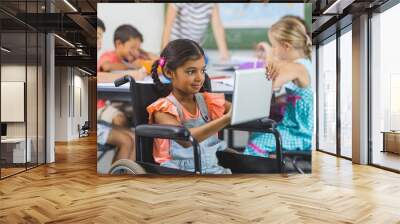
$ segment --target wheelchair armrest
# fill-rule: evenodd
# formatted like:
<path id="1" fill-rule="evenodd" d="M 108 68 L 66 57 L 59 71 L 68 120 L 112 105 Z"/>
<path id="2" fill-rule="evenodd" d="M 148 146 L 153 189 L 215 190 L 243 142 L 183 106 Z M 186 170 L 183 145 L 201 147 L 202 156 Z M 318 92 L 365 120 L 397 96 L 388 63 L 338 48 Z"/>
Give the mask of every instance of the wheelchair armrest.
<path id="1" fill-rule="evenodd" d="M 138 136 L 154 138 L 162 138 L 169 139 L 182 140 L 189 141 L 191 136 L 189 130 L 181 126 L 167 125 L 150 125 L 144 124 L 146 125 L 138 125 L 135 129 L 135 131 Z"/>
<path id="2" fill-rule="evenodd" d="M 277 123 L 273 120 L 267 118 L 264 118 L 260 119 L 241 124 L 230 126 L 226 127 L 229 129 L 239 130 L 243 131 L 258 132 L 265 132 L 270 129 L 274 129 L 276 127 Z"/>
<path id="3" fill-rule="evenodd" d="M 186 128 L 182 126 L 166 125 L 161 125 L 155 124 L 151 125 L 145 124 L 136 126 L 135 131 L 136 134 L 139 138 L 139 142 L 141 137 L 157 138 L 172 139 L 177 140 L 190 141 L 193 147 L 194 160 L 195 166 L 195 173 L 201 174 L 201 157 L 198 143 L 196 139 L 192 137 L 190 131 Z"/>
<path id="4" fill-rule="evenodd" d="M 281 137 L 279 132 L 276 128 L 277 123 L 275 121 L 266 117 L 264 118 L 253 121 L 241 124 L 226 127 L 229 129 L 244 131 L 251 132 L 256 132 L 271 133 L 274 135 L 276 142 L 277 163 L 277 167 L 279 167 L 280 171 L 282 171 L 283 161 L 282 149 L 281 144 Z"/>

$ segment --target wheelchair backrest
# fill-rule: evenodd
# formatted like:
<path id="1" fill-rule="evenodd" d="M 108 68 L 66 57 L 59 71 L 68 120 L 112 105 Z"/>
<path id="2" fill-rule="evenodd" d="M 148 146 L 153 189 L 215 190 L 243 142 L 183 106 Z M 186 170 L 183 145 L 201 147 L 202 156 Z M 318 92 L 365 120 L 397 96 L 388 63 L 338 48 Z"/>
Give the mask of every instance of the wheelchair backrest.
<path id="1" fill-rule="evenodd" d="M 161 97 L 157 90 L 155 85 L 151 83 L 137 83 L 133 81 L 131 84 L 131 89 L 133 109 L 133 122 L 135 127 L 142 124 L 148 124 L 149 121 L 148 116 L 147 107 Z M 136 139 L 136 158 L 140 161 L 154 163 L 153 154 L 152 156 L 153 148 L 153 139 L 145 138 Z"/>
<path id="2" fill-rule="evenodd" d="M 161 97 L 157 90 L 155 85 L 154 84 L 146 83 L 134 83 L 133 86 L 132 91 L 132 95 L 133 93 L 132 99 L 134 114 L 134 126 L 136 126 L 142 124 L 148 124 L 148 116 L 147 107 Z"/>

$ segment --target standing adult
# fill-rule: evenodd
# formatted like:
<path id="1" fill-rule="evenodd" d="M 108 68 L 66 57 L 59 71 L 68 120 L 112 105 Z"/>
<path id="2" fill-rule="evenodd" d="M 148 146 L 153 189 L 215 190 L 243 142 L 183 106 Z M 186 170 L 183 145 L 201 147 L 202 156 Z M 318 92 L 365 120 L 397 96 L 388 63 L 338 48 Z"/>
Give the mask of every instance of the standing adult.
<path id="1" fill-rule="evenodd" d="M 165 24 L 162 39 L 162 50 L 169 43 L 167 42 L 177 39 L 190 39 L 196 42 L 200 45 L 203 45 L 205 40 L 205 36 L 209 22 L 211 21 L 212 28 L 219 51 L 220 57 L 223 61 L 229 59 L 229 55 L 225 38 L 225 34 L 220 17 L 218 4 L 214 3 L 169 3 L 167 9 Z"/>

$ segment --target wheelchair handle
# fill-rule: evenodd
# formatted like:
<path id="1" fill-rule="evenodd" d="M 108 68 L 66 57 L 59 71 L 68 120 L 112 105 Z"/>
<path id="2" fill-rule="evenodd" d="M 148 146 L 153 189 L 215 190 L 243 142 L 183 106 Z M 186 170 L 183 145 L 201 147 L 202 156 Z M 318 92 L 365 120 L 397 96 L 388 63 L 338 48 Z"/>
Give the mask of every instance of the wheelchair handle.
<path id="1" fill-rule="evenodd" d="M 131 77 L 132 76 L 126 75 L 123 77 L 119 78 L 114 81 L 115 88 L 116 87 L 118 87 L 124 84 L 133 81 L 131 80 L 135 80 Z"/>

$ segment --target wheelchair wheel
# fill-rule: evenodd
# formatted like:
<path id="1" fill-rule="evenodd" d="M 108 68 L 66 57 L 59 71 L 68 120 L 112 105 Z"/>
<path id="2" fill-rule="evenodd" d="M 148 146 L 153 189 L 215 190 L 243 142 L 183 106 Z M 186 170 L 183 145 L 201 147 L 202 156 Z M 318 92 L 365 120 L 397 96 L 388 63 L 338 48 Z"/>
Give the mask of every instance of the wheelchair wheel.
<path id="1" fill-rule="evenodd" d="M 135 175 L 142 174 L 146 174 L 146 171 L 143 169 L 144 168 L 134 161 L 126 159 L 122 159 L 113 163 L 111 168 L 109 172 L 111 174 L 120 174 L 118 175 L 125 174 Z"/>

